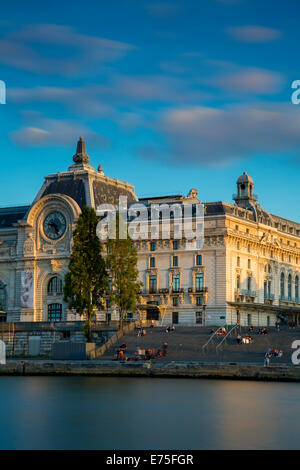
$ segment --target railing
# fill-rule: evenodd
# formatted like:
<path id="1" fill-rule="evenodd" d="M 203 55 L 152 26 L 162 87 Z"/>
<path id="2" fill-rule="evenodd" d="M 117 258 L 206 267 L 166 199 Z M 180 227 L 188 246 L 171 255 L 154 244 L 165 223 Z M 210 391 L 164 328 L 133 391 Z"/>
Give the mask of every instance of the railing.
<path id="1" fill-rule="evenodd" d="M 268 293 L 264 293 L 264 297 L 265 299 L 274 300 L 275 298 L 275 294 Z"/>
<path id="2" fill-rule="evenodd" d="M 289 296 L 280 296 L 280 301 L 290 302 L 295 303 L 300 303 L 300 299 L 298 298 L 293 298 Z"/>
<path id="3" fill-rule="evenodd" d="M 224 337 L 221 341 L 216 347 L 216 352 L 217 352 L 220 346 L 224 343 L 227 338 L 232 332 L 238 328 L 240 328 L 240 324 L 238 323 L 235 325 L 234 325 Z"/>
<path id="4" fill-rule="evenodd" d="M 204 350 L 213 339 L 220 331 L 223 327 L 219 327 L 210 337 L 208 341 L 202 346 L 202 350 Z"/>
<path id="5" fill-rule="evenodd" d="M 247 296 L 251 297 L 255 297 L 257 296 L 257 292 L 255 291 L 253 291 L 245 289 L 241 289 L 241 294 Z"/>

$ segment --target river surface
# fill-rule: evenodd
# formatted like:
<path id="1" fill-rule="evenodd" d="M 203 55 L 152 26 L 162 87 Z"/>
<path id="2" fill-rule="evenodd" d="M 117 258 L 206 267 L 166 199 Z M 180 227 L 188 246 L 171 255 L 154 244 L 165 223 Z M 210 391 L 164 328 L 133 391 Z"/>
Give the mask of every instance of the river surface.
<path id="1" fill-rule="evenodd" d="M 182 449 L 300 449 L 300 383 L 273 383 L 193 379 L 110 378 L 95 377 L 0 377 L 0 449 Z"/>

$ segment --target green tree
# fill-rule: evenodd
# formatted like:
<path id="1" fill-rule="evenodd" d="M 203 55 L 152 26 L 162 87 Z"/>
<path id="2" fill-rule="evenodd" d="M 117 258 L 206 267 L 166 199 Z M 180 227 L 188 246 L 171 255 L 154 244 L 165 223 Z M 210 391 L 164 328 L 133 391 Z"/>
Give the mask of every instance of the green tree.
<path id="1" fill-rule="evenodd" d="M 91 341 L 91 330 L 93 318 L 96 309 L 103 309 L 103 296 L 106 291 L 108 283 L 108 279 L 105 260 L 102 256 L 102 246 L 100 241 L 96 234 L 96 230 L 99 220 L 94 209 L 89 207 L 85 207 L 79 217 L 74 234 L 73 245 L 69 266 L 69 270 L 65 277 L 64 290 L 64 299 L 69 305 L 70 310 L 74 310 L 82 316 L 86 318 L 85 333 L 88 341 Z"/>
<path id="2" fill-rule="evenodd" d="M 126 239 L 119 236 L 120 231 L 119 228 L 124 222 L 117 213 L 115 220 L 116 224 L 115 239 L 110 238 L 107 243 L 107 267 L 109 271 L 111 279 L 111 287 L 110 298 L 112 303 L 118 307 L 120 318 L 120 329 L 122 328 L 123 322 L 127 317 L 128 311 L 132 312 L 136 310 L 136 306 L 139 299 L 139 294 L 142 284 L 138 279 L 137 259 L 138 260 L 137 250 L 128 234 L 126 228 L 123 233 L 127 234 Z"/>

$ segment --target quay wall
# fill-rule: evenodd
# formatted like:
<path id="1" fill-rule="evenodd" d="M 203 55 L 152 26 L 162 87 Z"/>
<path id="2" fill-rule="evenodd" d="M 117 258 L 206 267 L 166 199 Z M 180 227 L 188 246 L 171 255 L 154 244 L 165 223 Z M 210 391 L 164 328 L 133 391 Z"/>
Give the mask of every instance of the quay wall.
<path id="1" fill-rule="evenodd" d="M 224 379 L 247 380 L 274 381 L 285 381 L 300 382 L 300 367 L 288 365 L 272 366 L 264 367 L 261 365 L 237 364 L 205 364 L 197 362 L 166 362 L 162 363 L 140 362 L 133 363 L 112 361 L 61 361 L 39 360 L 10 360 L 4 365 L 0 365 L 0 375 L 33 376 L 115 376 L 138 377 L 168 377 Z"/>

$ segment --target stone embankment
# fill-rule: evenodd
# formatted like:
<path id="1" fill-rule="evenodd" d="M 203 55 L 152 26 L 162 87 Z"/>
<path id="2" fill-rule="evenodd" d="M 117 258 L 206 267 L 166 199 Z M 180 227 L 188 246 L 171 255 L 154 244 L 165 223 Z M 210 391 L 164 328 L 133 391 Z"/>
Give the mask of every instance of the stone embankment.
<path id="1" fill-rule="evenodd" d="M 4 365 L 0 365 L 0 375 L 31 376 L 43 376 L 47 375 L 54 376 L 116 376 L 139 377 L 167 377 L 190 378 L 232 379 L 241 380 L 282 381 L 300 381 L 300 367 L 285 365 L 281 365 L 265 367 L 261 365 L 249 364 L 241 364 L 220 363 L 212 364 L 196 362 L 128 362 L 106 361 L 60 361 L 38 360 L 14 361 L 10 360 Z"/>

